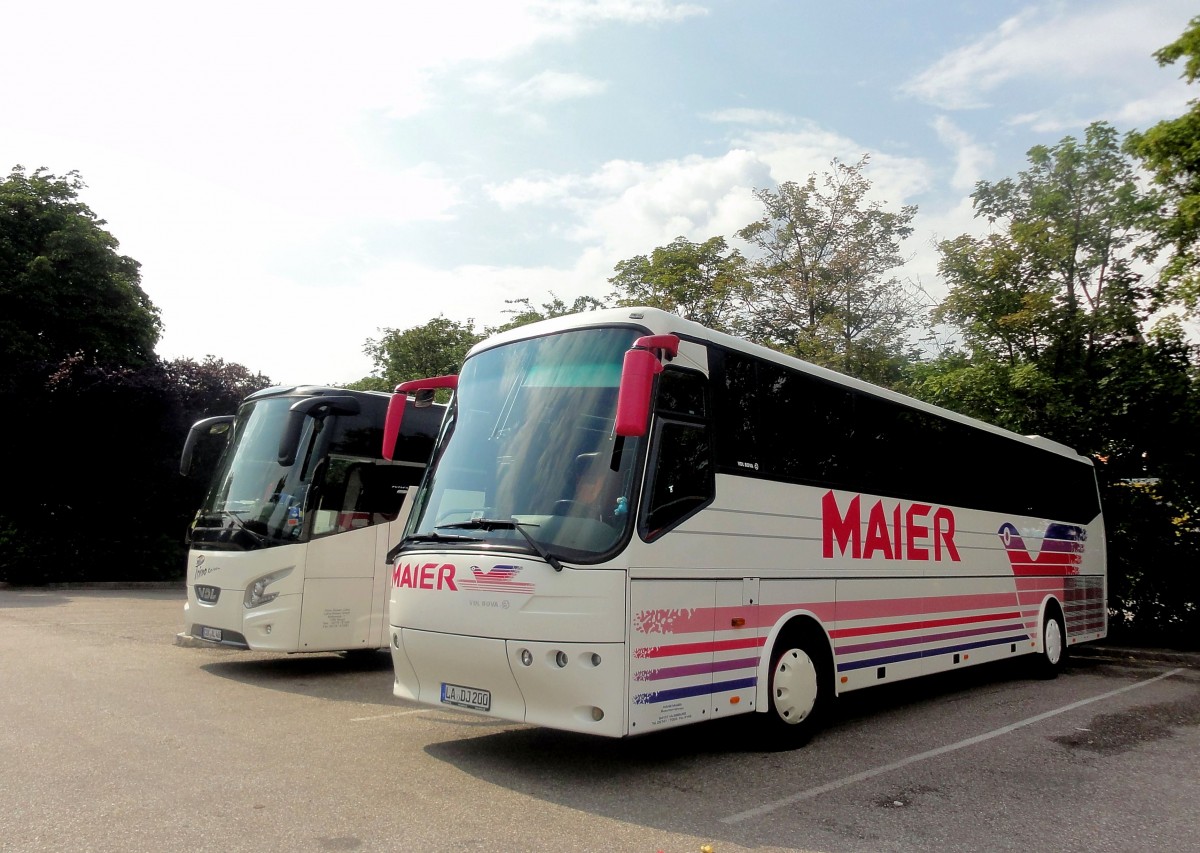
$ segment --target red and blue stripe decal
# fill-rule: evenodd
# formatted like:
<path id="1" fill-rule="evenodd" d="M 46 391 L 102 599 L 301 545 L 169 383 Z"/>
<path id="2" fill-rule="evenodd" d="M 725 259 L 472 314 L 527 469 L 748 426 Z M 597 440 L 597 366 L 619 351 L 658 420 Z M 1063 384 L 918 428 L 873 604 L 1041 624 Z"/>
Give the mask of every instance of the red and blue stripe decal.
<path id="1" fill-rule="evenodd" d="M 811 613 L 823 624 L 839 626 L 829 631 L 838 673 L 849 672 L 918 659 L 962 653 L 989 647 L 1027 643 L 1037 636 L 1040 605 L 1048 593 L 1063 603 L 1069 635 L 1102 631 L 1105 623 L 1103 577 L 1079 576 L 1086 547 L 1086 529 L 1052 522 L 1034 541 L 1041 547 L 1033 555 L 1015 525 L 1005 522 L 997 532 L 1016 581 L 1008 591 L 987 593 L 768 605 L 751 608 L 734 607 L 644 610 L 635 614 L 633 628 L 646 644 L 633 649 L 634 660 L 662 662 L 634 672 L 633 681 L 651 684 L 684 679 L 694 682 L 633 695 L 634 704 L 652 704 L 757 687 L 757 670 L 766 633 L 780 619 L 799 609 Z M 730 625 L 732 617 L 746 617 L 738 636 L 721 638 L 717 625 Z M 686 656 L 703 657 L 698 661 L 673 664 L 669 661 Z M 722 653 L 754 652 L 721 660 Z M 689 640 L 689 635 L 716 639 Z"/>

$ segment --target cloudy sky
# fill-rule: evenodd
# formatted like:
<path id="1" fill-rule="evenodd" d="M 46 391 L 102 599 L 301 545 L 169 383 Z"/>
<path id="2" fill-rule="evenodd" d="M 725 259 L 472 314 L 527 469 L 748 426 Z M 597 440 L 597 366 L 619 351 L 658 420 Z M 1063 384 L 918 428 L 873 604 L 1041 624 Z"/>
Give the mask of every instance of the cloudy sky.
<path id="1" fill-rule="evenodd" d="M 162 357 L 217 355 L 284 383 L 351 382 L 372 371 L 362 345 L 384 327 L 407 329 L 439 315 L 484 326 L 504 321 L 507 299 L 607 295 L 614 264 L 683 236 L 696 241 L 732 234 L 762 214 L 752 191 L 870 156 L 868 175 L 879 201 L 919 206 L 904 274 L 939 293 L 932 241 L 983 228 L 970 214 L 973 183 L 1016 175 L 1031 145 L 1054 143 L 1100 119 L 1127 131 L 1180 115 L 1197 92 L 1182 84 L 1179 67 L 1159 68 L 1150 54 L 1178 37 L 1198 10 L 1193 0 L 810 2 L 803 0 L 412 0 L 263 3 L 70 2 L 18 0 L 5 7 L 0 55 L 0 165 L 80 172 L 87 186 L 82 196 L 142 268 L 143 287 L 163 314 Z"/>

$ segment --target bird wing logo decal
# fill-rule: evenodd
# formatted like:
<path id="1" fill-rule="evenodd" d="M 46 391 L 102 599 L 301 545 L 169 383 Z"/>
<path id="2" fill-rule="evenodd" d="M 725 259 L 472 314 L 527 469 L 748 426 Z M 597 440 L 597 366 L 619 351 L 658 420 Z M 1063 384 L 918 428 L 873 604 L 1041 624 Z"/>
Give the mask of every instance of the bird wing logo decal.
<path id="1" fill-rule="evenodd" d="M 1030 535 L 1031 541 L 1036 539 L 1041 542 L 1036 554 L 1031 552 L 1019 530 L 1011 523 L 1006 522 L 997 530 L 1015 575 L 1055 575 L 1062 576 L 1079 574 L 1086 547 L 1086 530 L 1078 526 L 1050 522 L 1042 536 Z"/>
<path id="2" fill-rule="evenodd" d="M 508 564 L 498 564 L 485 571 L 478 566 L 470 566 L 471 579 L 464 579 L 459 581 L 459 585 L 462 589 L 531 595 L 535 589 L 535 584 L 517 581 L 516 578 L 522 570 L 523 566 Z"/>

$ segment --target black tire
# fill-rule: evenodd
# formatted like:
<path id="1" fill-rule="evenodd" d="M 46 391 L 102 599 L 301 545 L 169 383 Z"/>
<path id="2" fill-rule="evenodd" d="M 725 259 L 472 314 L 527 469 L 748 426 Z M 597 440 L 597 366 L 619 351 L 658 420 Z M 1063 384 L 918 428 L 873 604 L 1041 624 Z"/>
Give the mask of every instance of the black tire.
<path id="1" fill-rule="evenodd" d="M 780 636 L 772 651 L 769 679 L 768 707 L 762 733 L 764 748 L 777 750 L 797 748 L 807 744 L 824 723 L 832 692 L 828 646 L 812 632 L 789 632 Z"/>
<path id="2" fill-rule="evenodd" d="M 1065 668 L 1068 652 L 1065 624 L 1061 611 L 1057 605 L 1047 606 L 1041 629 L 1041 651 L 1037 653 L 1035 669 L 1038 676 L 1048 680 L 1054 679 Z"/>

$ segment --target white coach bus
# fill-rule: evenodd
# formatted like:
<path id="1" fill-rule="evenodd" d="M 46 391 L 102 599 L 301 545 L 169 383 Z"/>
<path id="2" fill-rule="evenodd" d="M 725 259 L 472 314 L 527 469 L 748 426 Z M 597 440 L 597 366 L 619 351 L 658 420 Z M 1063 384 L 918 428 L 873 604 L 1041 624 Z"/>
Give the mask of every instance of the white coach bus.
<path id="1" fill-rule="evenodd" d="M 214 433 L 226 440 L 207 494 L 190 529 L 183 636 L 256 651 L 293 652 L 377 650 L 388 646 L 386 621 L 390 568 L 384 557 L 406 522 L 406 492 L 422 478 L 445 407 L 414 410 L 405 420 L 403 433 L 394 436 L 387 461 L 381 453 L 384 422 L 392 395 L 318 386 L 273 387 L 246 397 L 236 415 L 207 418 L 193 425 L 181 455 L 181 473 L 188 474 L 197 442 Z"/>
<path id="2" fill-rule="evenodd" d="M 554 319 L 497 335 L 472 349 L 458 376 L 402 384 L 393 400 L 392 431 L 412 391 L 457 387 L 401 542 L 393 550 L 390 626 L 396 697 L 555 728 L 620 737 L 754 711 L 780 745 L 803 744 L 834 697 L 851 690 L 1028 654 L 1050 675 L 1058 670 L 1070 645 L 1106 636 L 1106 540 L 1092 462 L 1059 443 L 1018 435 L 821 368 L 653 309 L 617 309 Z"/>

